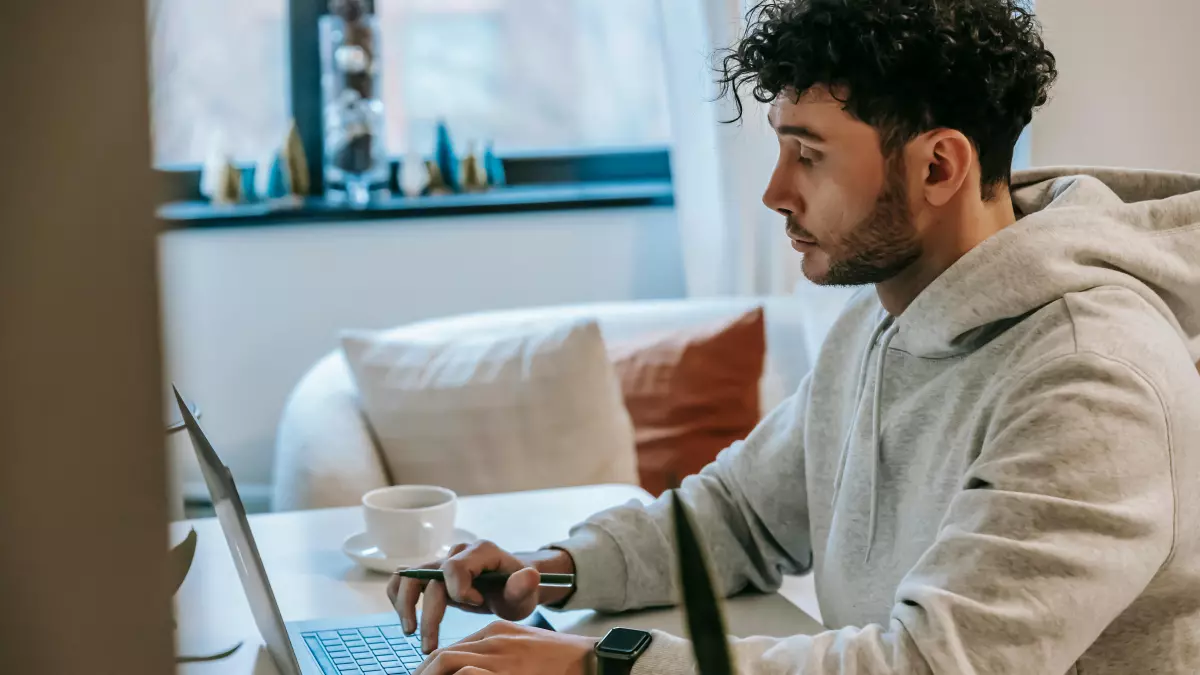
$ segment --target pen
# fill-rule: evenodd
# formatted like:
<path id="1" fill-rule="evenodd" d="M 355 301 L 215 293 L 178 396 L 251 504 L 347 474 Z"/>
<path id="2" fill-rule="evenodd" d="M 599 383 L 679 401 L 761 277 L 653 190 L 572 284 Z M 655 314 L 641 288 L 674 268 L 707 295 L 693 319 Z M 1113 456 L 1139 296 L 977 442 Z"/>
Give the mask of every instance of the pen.
<path id="1" fill-rule="evenodd" d="M 398 576 L 426 581 L 439 581 L 444 582 L 444 576 L 442 570 L 422 569 L 405 569 L 394 572 Z M 574 586 L 575 574 L 550 574 L 542 573 L 540 577 L 539 586 L 568 587 Z M 475 578 L 473 585 L 504 585 L 511 575 L 507 573 L 492 571 L 482 573 Z"/>

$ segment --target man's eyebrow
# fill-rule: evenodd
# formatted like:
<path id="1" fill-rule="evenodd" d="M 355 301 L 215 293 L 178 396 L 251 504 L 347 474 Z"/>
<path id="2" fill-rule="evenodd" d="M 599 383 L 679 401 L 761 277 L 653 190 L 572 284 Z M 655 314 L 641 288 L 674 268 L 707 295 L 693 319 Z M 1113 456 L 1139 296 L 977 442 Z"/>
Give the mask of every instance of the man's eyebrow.
<path id="1" fill-rule="evenodd" d="M 793 136 L 817 142 L 825 142 L 825 138 L 807 127 L 795 125 L 782 125 L 774 128 L 779 135 L 789 136 Z"/>

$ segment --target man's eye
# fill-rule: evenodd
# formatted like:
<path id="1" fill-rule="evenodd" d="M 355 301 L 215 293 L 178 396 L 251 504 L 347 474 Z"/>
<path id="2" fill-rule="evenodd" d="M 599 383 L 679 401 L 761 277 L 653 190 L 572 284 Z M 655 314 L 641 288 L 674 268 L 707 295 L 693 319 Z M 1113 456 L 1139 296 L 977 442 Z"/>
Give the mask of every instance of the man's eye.
<path id="1" fill-rule="evenodd" d="M 799 160 L 802 165 L 811 166 L 815 164 L 821 157 L 820 153 L 812 150 L 804 149 L 799 152 Z"/>

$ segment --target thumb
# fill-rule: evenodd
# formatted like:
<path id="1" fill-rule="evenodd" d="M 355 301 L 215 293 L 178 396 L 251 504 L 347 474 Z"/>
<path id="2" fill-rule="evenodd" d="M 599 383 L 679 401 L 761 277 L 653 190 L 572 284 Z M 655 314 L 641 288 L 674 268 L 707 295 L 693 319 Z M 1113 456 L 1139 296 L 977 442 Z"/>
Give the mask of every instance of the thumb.
<path id="1" fill-rule="evenodd" d="M 523 606 L 535 599 L 540 580 L 540 575 L 537 570 L 531 567 L 526 567 L 511 575 L 504 588 L 504 600 L 510 604 Z"/>

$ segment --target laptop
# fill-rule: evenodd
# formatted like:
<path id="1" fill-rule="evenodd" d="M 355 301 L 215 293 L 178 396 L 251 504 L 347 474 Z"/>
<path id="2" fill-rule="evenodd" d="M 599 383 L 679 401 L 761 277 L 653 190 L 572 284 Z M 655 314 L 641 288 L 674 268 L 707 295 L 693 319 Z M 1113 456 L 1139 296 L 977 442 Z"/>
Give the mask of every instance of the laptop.
<path id="1" fill-rule="evenodd" d="M 223 531 L 255 621 L 271 658 L 282 675 L 409 675 L 424 660 L 419 637 L 404 635 L 395 612 L 357 617 L 284 623 L 255 542 L 245 511 L 229 469 L 223 464 L 176 388 L 175 396 L 195 451 L 221 527 Z M 448 607 L 440 629 L 439 645 L 444 646 L 472 635 L 497 619 L 493 616 L 474 614 Z M 538 626 L 550 628 L 540 616 Z"/>

